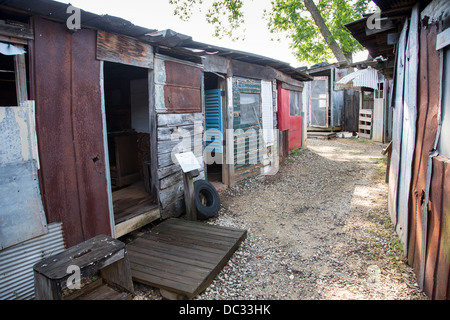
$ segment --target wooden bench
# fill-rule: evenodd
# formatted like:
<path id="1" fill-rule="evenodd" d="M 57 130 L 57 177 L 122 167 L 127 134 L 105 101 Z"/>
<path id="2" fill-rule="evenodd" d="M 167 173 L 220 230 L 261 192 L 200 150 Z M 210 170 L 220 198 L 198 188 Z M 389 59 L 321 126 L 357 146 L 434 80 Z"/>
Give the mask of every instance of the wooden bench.
<path id="1" fill-rule="evenodd" d="M 132 298 L 134 291 L 129 262 L 124 243 L 105 235 L 99 235 L 64 251 L 58 254 L 42 260 L 34 265 L 35 295 L 35 300 L 123 300 Z"/>

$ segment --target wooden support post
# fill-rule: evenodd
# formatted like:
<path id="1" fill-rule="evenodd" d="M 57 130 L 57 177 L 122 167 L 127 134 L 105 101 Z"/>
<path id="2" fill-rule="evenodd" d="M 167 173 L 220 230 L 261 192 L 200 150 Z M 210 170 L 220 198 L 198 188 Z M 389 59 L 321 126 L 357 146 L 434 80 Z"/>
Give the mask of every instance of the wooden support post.
<path id="1" fill-rule="evenodd" d="M 201 167 L 193 152 L 186 152 L 184 153 L 175 154 L 176 159 L 180 165 L 183 172 L 184 192 L 186 208 L 186 216 L 188 220 L 197 220 L 194 192 L 194 183 L 193 178 L 199 175 L 199 170 Z"/>
<path id="2" fill-rule="evenodd" d="M 194 190 L 194 179 L 193 181 L 194 176 L 193 172 L 186 172 L 188 173 L 183 173 L 184 191 L 185 200 L 186 208 L 186 216 L 188 220 L 196 221 L 197 220 L 197 216 L 195 203 Z"/>

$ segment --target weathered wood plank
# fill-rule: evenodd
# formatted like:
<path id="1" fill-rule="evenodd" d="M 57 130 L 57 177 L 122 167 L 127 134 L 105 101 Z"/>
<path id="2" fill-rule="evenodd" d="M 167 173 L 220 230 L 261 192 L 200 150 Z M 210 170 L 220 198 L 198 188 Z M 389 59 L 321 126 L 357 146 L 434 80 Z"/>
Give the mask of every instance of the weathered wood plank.
<path id="1" fill-rule="evenodd" d="M 28 100 L 27 84 L 26 63 L 25 54 L 20 54 L 22 55 L 15 55 L 14 58 L 15 71 L 16 81 L 16 85 L 17 99 L 18 105 L 23 102 Z M 23 49 L 22 45 L 17 47 Z"/>
<path id="2" fill-rule="evenodd" d="M 181 125 L 174 127 L 164 127 L 158 128 L 157 132 L 158 136 L 158 141 L 168 141 L 172 140 L 172 137 L 189 137 L 193 135 L 194 133 L 194 126 L 193 124 L 190 124 L 186 125 Z M 200 131 L 200 134 L 203 130 L 203 127 Z"/>
<path id="3" fill-rule="evenodd" d="M 226 247 L 232 243 L 233 243 L 235 239 L 231 238 L 222 238 L 218 235 L 214 235 L 205 233 L 204 232 L 200 233 L 199 232 L 195 233 L 195 231 L 191 232 L 187 232 L 186 230 L 172 229 L 174 230 L 162 230 L 158 233 L 160 234 L 164 234 L 168 235 L 172 234 L 176 232 L 182 234 L 183 239 L 191 239 L 195 241 L 206 241 L 212 245 L 216 245 L 219 247 L 221 246 L 222 248 Z"/>
<path id="4" fill-rule="evenodd" d="M 181 258 L 192 260 L 193 263 L 199 263 L 201 262 L 206 264 L 213 265 L 216 259 L 222 255 L 220 253 L 206 252 L 194 248 L 190 248 L 182 247 L 168 243 L 160 241 L 155 241 L 141 238 L 137 239 L 134 245 L 139 247 L 144 248 L 152 252 L 167 255 L 165 254 L 169 254 Z"/>
<path id="5" fill-rule="evenodd" d="M 144 265 L 150 265 L 154 268 L 161 270 L 169 270 L 172 272 L 180 274 L 184 274 L 193 278 L 197 278 L 200 274 L 203 277 L 208 274 L 212 264 L 199 260 L 193 261 L 188 258 L 177 256 L 173 256 L 162 250 L 150 250 L 146 248 L 134 246 L 135 247 L 130 248 L 130 256 L 132 263 Z"/>
<path id="6" fill-rule="evenodd" d="M 234 76 L 238 76 L 251 78 L 271 81 L 276 78 L 276 73 L 273 69 L 269 67 L 261 66 L 240 61 L 234 60 L 232 63 L 232 72 Z"/>
<path id="7" fill-rule="evenodd" d="M 181 252 L 165 247 L 157 246 L 157 242 L 146 241 L 145 245 L 142 243 L 138 244 L 134 244 L 129 248 L 129 252 L 130 258 L 138 256 L 142 259 L 162 261 L 168 261 L 164 264 L 168 266 L 173 266 L 180 269 L 180 271 L 187 270 L 195 270 L 199 272 L 205 271 L 214 266 L 214 264 L 204 260 L 197 258 L 193 259 L 191 255 L 186 255 Z M 151 244 L 151 248 L 147 247 Z"/>
<path id="8" fill-rule="evenodd" d="M 155 205 L 149 205 L 139 211 L 139 215 L 133 217 L 125 220 L 115 225 L 115 236 L 120 237 L 130 232 L 138 229 L 160 218 L 161 214 L 159 208 Z"/>
<path id="9" fill-rule="evenodd" d="M 127 292 L 123 292 L 117 291 L 106 284 L 104 284 L 97 287 L 92 290 L 90 290 L 81 295 L 77 298 L 74 300 L 126 300 L 131 298 L 131 294 Z"/>
<path id="10" fill-rule="evenodd" d="M 174 114 L 170 114 L 160 113 L 157 117 L 157 121 L 158 127 L 171 126 L 176 126 L 192 124 L 193 124 L 194 126 L 197 121 L 202 127 L 203 121 L 203 117 L 202 113 L 194 113 Z"/>
<path id="11" fill-rule="evenodd" d="M 160 268 L 155 268 L 153 264 L 147 264 L 143 265 L 137 264 L 133 264 L 133 269 L 139 271 L 159 277 L 163 279 L 171 280 L 194 287 L 201 283 L 204 277 L 204 276 L 199 277 L 195 278 L 190 277 L 185 274 L 181 275 L 177 274 L 177 272 L 164 267 Z"/>
<path id="12" fill-rule="evenodd" d="M 229 61 L 229 59 L 222 57 L 214 55 L 207 55 L 203 57 L 202 57 L 204 68 L 204 72 L 215 72 L 219 73 L 226 74 L 228 73 Z"/>
<path id="13" fill-rule="evenodd" d="M 183 284 L 179 282 L 168 279 L 163 278 L 159 276 L 155 276 L 151 274 L 134 269 L 132 270 L 133 278 L 138 279 L 138 281 L 148 285 L 157 287 L 171 291 L 174 291 L 180 293 L 189 293 L 189 295 L 192 295 L 193 287 L 190 285 Z"/>
<path id="14" fill-rule="evenodd" d="M 142 237 L 152 241 L 160 241 L 162 238 L 165 243 L 176 245 L 183 248 L 184 247 L 194 249 L 202 250 L 206 252 L 219 253 L 223 253 L 224 246 L 218 245 L 210 245 L 207 239 L 201 240 L 194 239 L 178 238 L 170 234 L 158 233 L 157 235 L 147 234 Z"/>
<path id="15" fill-rule="evenodd" d="M 126 36 L 109 33 L 104 31 L 98 30 L 97 33 L 97 59 L 100 60 L 124 64 L 153 69 L 154 65 L 153 56 L 153 51 L 152 46 Z"/>
<path id="16" fill-rule="evenodd" d="M 234 229 L 235 228 L 218 227 L 211 225 L 199 225 L 198 223 L 190 224 L 183 221 L 180 224 L 179 220 L 175 219 L 170 224 L 166 224 L 162 227 L 168 230 L 172 231 L 179 230 L 184 230 L 194 232 L 199 232 L 199 229 L 203 233 L 210 235 L 217 235 L 221 237 L 230 238 L 234 238 L 240 236 L 244 230 Z"/>
<path id="17" fill-rule="evenodd" d="M 34 32 L 28 25 L 24 26 L 18 26 L 4 23 L 3 21 L 0 21 L 0 35 L 7 37 L 12 37 L 21 39 L 32 40 L 34 39 Z"/>
<path id="18" fill-rule="evenodd" d="M 203 141 L 203 137 L 202 133 L 193 136 L 174 137 L 173 140 L 158 141 L 158 154 L 169 153 L 175 150 L 184 151 L 189 150 L 194 150 L 195 146 L 198 148 L 202 149 Z"/>

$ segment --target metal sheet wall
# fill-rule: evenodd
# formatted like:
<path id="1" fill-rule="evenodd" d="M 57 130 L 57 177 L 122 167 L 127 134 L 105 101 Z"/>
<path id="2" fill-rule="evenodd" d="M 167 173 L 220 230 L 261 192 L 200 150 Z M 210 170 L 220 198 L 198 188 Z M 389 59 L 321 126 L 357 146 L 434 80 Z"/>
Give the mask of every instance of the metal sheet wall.
<path id="1" fill-rule="evenodd" d="M 165 82 L 164 85 L 164 105 L 167 113 L 198 113 L 202 112 L 202 93 L 203 71 L 201 68 L 168 60 L 164 61 Z"/>
<path id="2" fill-rule="evenodd" d="M 414 157 L 412 167 L 411 194 L 409 216 L 409 236 L 408 261 L 413 266 L 419 282 L 426 294 L 433 299 L 449 299 L 450 242 L 449 238 L 450 212 L 450 187 L 450 166 L 448 158 L 441 156 L 432 159 L 429 154 L 434 148 L 438 126 L 438 119 L 440 100 L 440 60 L 439 53 L 436 49 L 436 36 L 438 32 L 438 27 L 436 23 L 422 25 L 420 32 L 419 77 L 417 132 Z M 433 174 L 428 174 L 430 180 L 427 184 L 427 175 L 428 171 Z"/>
<path id="3" fill-rule="evenodd" d="M 61 223 L 48 224 L 48 233 L 33 239 L 0 251 L 0 300 L 25 300 L 34 298 L 34 286 L 33 265 L 43 259 L 63 251 L 64 249 L 64 243 Z"/>
<path id="4" fill-rule="evenodd" d="M 48 222 L 63 222 L 64 231 L 68 247 L 72 246 L 99 234 L 111 234 L 104 153 L 100 79 L 100 61 L 96 60 L 96 31 L 83 29 L 71 34 L 64 24 L 49 21 L 35 16 L 33 22 L 36 36 L 31 49 L 34 79 L 32 79 L 34 99 L 36 104 L 37 134 L 41 164 L 40 177 L 44 206 Z"/>

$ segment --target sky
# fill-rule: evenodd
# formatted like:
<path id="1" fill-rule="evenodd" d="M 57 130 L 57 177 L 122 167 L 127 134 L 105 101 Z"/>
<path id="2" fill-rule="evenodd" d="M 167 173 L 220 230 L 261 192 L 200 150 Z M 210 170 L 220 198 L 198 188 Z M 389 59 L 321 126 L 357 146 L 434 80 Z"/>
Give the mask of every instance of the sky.
<path id="1" fill-rule="evenodd" d="M 227 48 L 253 53 L 279 60 L 290 64 L 294 67 L 304 66 L 309 64 L 297 61 L 289 46 L 289 39 L 279 34 L 280 41 L 270 41 L 275 36 L 268 31 L 267 21 L 262 18 L 264 9 L 271 9 L 271 0 L 244 0 L 245 30 L 245 39 L 237 41 L 225 38 L 221 39 L 214 37 L 214 27 L 206 22 L 204 14 L 196 10 L 190 20 L 186 22 L 173 14 L 175 6 L 170 4 L 168 0 L 57 0 L 60 2 L 69 3 L 78 8 L 97 14 L 107 14 L 123 18 L 138 26 L 160 30 L 171 29 L 175 31 L 192 37 L 196 41 Z M 368 54 L 364 53 L 353 60 L 358 61 L 364 60 Z M 209 4 L 212 0 L 207 0 L 203 2 Z"/>

